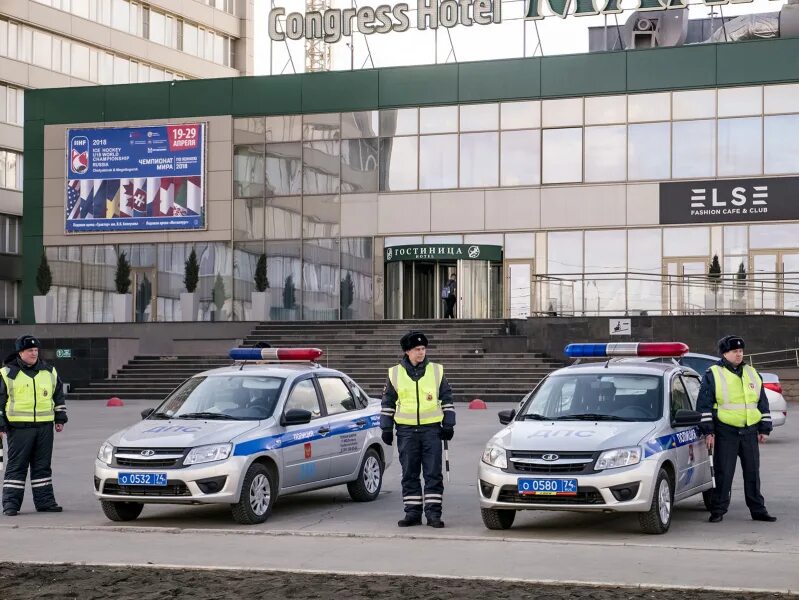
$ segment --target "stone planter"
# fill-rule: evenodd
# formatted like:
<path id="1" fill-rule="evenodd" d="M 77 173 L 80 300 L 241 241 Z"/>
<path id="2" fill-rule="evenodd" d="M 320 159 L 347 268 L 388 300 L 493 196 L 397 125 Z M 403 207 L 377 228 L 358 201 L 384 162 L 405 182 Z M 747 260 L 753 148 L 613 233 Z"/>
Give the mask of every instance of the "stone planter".
<path id="1" fill-rule="evenodd" d="M 128 294 L 113 294 L 112 299 L 113 321 L 117 323 L 129 322 L 132 318 L 133 310 L 133 296 L 129 292 Z"/>
<path id="2" fill-rule="evenodd" d="M 46 295 L 48 296 L 34 296 L 34 314 L 36 323 L 54 323 L 56 320 L 56 309 L 55 300 L 52 296 Z"/>
<path id="3" fill-rule="evenodd" d="M 263 292 L 252 291 L 251 300 L 252 306 L 251 319 L 254 321 L 265 321 L 270 320 L 271 300 L 270 290 L 267 290 Z"/>
<path id="4" fill-rule="evenodd" d="M 199 298 L 196 292 L 188 293 L 190 292 L 184 292 L 180 294 L 181 312 L 181 321 L 196 321 L 199 307 Z"/>

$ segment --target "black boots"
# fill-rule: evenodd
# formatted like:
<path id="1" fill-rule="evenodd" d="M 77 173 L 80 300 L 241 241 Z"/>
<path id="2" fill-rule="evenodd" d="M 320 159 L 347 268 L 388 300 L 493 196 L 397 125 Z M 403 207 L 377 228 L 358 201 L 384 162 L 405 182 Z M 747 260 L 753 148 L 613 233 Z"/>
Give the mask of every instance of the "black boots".
<path id="1" fill-rule="evenodd" d="M 406 514 L 406 516 L 402 519 L 397 522 L 398 527 L 408 527 L 412 526 L 421 525 L 422 521 L 421 516 L 411 516 Z"/>
<path id="2" fill-rule="evenodd" d="M 764 513 L 760 513 L 752 514 L 752 519 L 756 521 L 773 522 L 777 521 L 776 517 L 770 515 L 770 514 L 766 512 Z"/>

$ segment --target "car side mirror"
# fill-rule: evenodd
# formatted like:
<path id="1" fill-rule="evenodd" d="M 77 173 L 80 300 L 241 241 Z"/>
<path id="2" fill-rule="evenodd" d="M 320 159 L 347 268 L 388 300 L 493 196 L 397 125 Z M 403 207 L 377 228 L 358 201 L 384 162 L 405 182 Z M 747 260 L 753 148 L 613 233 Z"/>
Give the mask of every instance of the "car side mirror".
<path id="1" fill-rule="evenodd" d="M 677 411 L 672 420 L 672 425 L 681 427 L 688 426 L 697 426 L 701 423 L 702 414 L 696 411 L 683 409 Z"/>
<path id="2" fill-rule="evenodd" d="M 149 408 L 142 410 L 140 414 L 143 420 L 148 418 L 155 410 L 154 408 Z"/>
<path id="3" fill-rule="evenodd" d="M 499 411 L 498 414 L 499 420 L 501 424 L 506 425 L 513 421 L 516 415 L 516 409 L 512 409 L 508 410 Z"/>
<path id="4" fill-rule="evenodd" d="M 312 412 L 302 409 L 290 409 L 283 414 L 280 421 L 282 426 L 297 425 L 301 425 L 309 423 L 312 418 Z"/>

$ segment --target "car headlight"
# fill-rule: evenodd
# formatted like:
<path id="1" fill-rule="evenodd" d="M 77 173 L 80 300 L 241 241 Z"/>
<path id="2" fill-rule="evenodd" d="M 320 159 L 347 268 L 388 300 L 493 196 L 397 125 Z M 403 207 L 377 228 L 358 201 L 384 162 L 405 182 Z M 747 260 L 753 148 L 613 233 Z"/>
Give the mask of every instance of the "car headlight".
<path id="1" fill-rule="evenodd" d="M 108 442 L 104 442 L 100 447 L 98 452 L 97 457 L 100 461 L 108 465 L 112 464 L 114 447 Z"/>
<path id="2" fill-rule="evenodd" d="M 482 461 L 497 468 L 503 469 L 507 469 L 507 458 L 505 449 L 497 446 L 492 446 L 488 445 L 484 450 L 482 457 Z"/>
<path id="3" fill-rule="evenodd" d="M 642 453 L 641 447 L 637 446 L 604 451 L 599 457 L 595 466 L 595 470 L 600 470 L 609 469 L 633 465 L 637 464 L 641 461 Z"/>
<path id="4" fill-rule="evenodd" d="M 230 456 L 232 449 L 232 444 L 218 444 L 196 447 L 191 450 L 184 461 L 184 465 L 198 464 L 224 460 Z"/>

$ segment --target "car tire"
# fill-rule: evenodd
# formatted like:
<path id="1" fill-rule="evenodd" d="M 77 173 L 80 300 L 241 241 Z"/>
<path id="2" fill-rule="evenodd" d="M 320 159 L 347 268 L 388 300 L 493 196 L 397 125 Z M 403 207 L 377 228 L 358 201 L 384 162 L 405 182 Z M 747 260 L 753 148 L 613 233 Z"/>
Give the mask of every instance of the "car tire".
<path id="1" fill-rule="evenodd" d="M 652 534 L 662 534 L 667 532 L 670 526 L 673 511 L 674 497 L 671 480 L 666 470 L 661 468 L 655 483 L 652 500 L 650 508 L 647 512 L 639 514 L 639 520 L 641 528 L 645 533 Z"/>
<path id="2" fill-rule="evenodd" d="M 358 471 L 358 476 L 356 480 L 347 483 L 348 492 L 353 501 L 358 502 L 367 502 L 375 500 L 378 496 L 381 490 L 385 466 L 379 454 L 374 448 L 370 448 L 365 455 Z"/>
<path id="3" fill-rule="evenodd" d="M 139 517 L 143 509 L 143 503 L 133 502 L 122 502 L 102 500 L 101 503 L 102 510 L 107 518 L 112 521 L 119 522 L 132 521 Z"/>
<path id="4" fill-rule="evenodd" d="M 265 522 L 270 515 L 277 496 L 277 478 L 273 469 L 261 463 L 253 463 L 248 470 L 243 480 L 239 502 L 231 505 L 232 516 L 237 523 L 247 525 L 259 524 Z"/>
<path id="5" fill-rule="evenodd" d="M 705 508 L 707 511 L 711 511 L 712 507 L 713 489 L 702 491 L 702 497 Z"/>
<path id="6" fill-rule="evenodd" d="M 491 509 L 481 508 L 481 515 L 485 526 L 491 530 L 502 530 L 509 529 L 514 522 L 517 511 L 509 509 Z"/>

